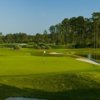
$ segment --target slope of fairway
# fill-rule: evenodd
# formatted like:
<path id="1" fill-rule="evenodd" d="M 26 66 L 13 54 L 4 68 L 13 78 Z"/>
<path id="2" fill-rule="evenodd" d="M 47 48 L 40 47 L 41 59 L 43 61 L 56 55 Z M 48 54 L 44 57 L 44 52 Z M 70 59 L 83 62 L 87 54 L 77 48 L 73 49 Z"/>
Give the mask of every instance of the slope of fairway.
<path id="1" fill-rule="evenodd" d="M 100 100 L 100 95 L 99 97 L 100 91 L 100 75 L 99 70 L 100 72 L 100 66 L 98 66 L 84 62 L 79 61 L 74 58 L 71 57 L 66 55 L 64 56 L 47 56 L 43 55 L 43 51 L 39 50 L 29 49 L 13 50 L 13 49 L 2 48 L 1 50 L 0 48 L 0 100 L 5 100 L 5 98 L 12 97 L 28 97 L 44 99 L 51 100 Z M 67 50 L 57 50 L 57 52 L 61 52 L 66 53 Z M 50 52 L 54 51 L 56 50 L 50 50 Z"/>
<path id="2" fill-rule="evenodd" d="M 35 56 L 23 56 L 25 57 L 21 56 L 2 56 L 4 57 L 0 57 L 0 75 L 18 75 L 33 74 L 46 73 L 51 72 L 49 73 L 55 72 L 59 72 L 74 71 L 84 71 L 93 70 L 93 68 L 95 69 L 93 65 L 86 63 L 78 61 L 73 58 L 69 57 L 43 57 L 37 56 L 39 57 Z"/>
<path id="3" fill-rule="evenodd" d="M 66 56 L 64 57 L 56 57 L 42 56 L 44 55 L 40 56 L 39 56 L 30 55 L 32 54 L 30 53 L 35 51 L 31 49 L 14 50 L 11 49 L 0 49 L 1 52 L 0 53 L 1 57 L 0 55 L 0 75 L 22 75 L 37 74 L 46 73 L 59 72 L 63 73 L 62 72 L 81 71 L 81 72 L 84 71 L 89 71 L 98 69 L 100 68 L 94 65 L 79 61 L 78 61 L 74 58 Z"/>
<path id="4" fill-rule="evenodd" d="M 0 100 L 3 100 L 8 97 L 22 97 L 37 98 L 51 100 L 100 100 L 100 73 L 94 72 L 82 72 L 76 73 L 68 72 L 70 73 L 60 74 L 45 74 L 37 75 L 19 76 L 14 76 L 8 77 L 10 76 L 3 77 L 5 76 L 0 77 Z"/>

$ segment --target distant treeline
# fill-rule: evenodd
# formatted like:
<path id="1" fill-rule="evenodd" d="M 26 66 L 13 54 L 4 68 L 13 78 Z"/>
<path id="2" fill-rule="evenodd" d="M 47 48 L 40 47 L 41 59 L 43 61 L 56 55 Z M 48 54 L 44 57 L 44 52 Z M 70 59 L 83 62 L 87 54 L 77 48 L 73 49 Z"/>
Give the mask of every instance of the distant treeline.
<path id="1" fill-rule="evenodd" d="M 34 35 L 29 35 L 26 33 L 16 33 L 4 35 L 1 32 L 0 35 L 0 41 L 1 45 L 3 43 L 33 43 L 31 42 L 38 44 L 42 43 L 46 44 L 61 45 L 65 45 L 69 48 L 79 48 L 96 47 L 100 47 L 100 12 L 95 12 L 93 13 L 91 18 L 85 18 L 82 16 L 75 17 L 69 18 L 65 18 L 61 23 L 54 25 L 50 26 L 49 31 L 49 32 L 45 30 L 43 33 L 38 33 Z"/>

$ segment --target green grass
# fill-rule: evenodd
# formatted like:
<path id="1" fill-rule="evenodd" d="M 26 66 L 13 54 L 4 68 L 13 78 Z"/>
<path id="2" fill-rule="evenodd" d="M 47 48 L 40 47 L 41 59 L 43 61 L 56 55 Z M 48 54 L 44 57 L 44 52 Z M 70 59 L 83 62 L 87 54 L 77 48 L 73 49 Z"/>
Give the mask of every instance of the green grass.
<path id="1" fill-rule="evenodd" d="M 71 52 L 80 53 L 87 53 L 87 49 L 74 49 L 70 50 L 66 49 L 53 49 L 46 51 L 49 52 L 61 52 L 65 53 L 65 55 L 60 57 L 61 56 L 52 56 L 46 55 L 48 56 L 43 55 L 43 50 L 25 49 L 16 50 L 5 48 L 0 48 L 0 100 L 3 100 L 8 97 L 15 96 L 32 97 L 45 99 L 52 100 L 100 100 L 99 93 L 100 95 L 100 75 L 99 70 L 100 72 L 100 66 L 98 66 L 79 61 L 75 60 L 77 59 L 66 54 L 71 54 Z M 96 51 L 92 49 L 89 51 L 94 52 L 97 52 L 99 55 L 100 51 L 98 48 Z"/>
<path id="2" fill-rule="evenodd" d="M 76 58 L 68 57 L 70 56 L 59 57 L 55 57 L 41 56 L 37 56 L 31 55 L 31 52 L 36 52 L 34 51 L 35 50 L 31 51 L 27 49 L 25 50 L 26 49 L 19 50 L 21 51 L 15 50 L 17 51 L 13 50 L 5 49 L 4 51 L 4 48 L 2 52 L 2 56 L 0 56 L 0 71 L 1 69 L 0 75 L 23 75 L 36 74 L 45 73 L 62 72 L 79 71 L 79 72 L 82 71 L 90 71 L 97 68 L 97 69 L 99 68 L 94 65 L 82 62 L 76 60 Z"/>
<path id="3" fill-rule="evenodd" d="M 72 73 L 60 74 L 46 74 L 38 75 L 20 76 L 14 76 L 10 77 L 8 76 L 4 77 L 0 77 L 0 96 L 1 100 L 5 100 L 3 99 L 6 98 L 10 96 L 14 97 L 15 96 L 19 96 L 37 98 L 52 100 L 86 100 L 99 100 L 100 98 L 99 93 L 100 95 L 100 73 L 92 72 L 94 73 L 88 72 L 89 73 L 84 72 L 78 73 L 74 73 L 70 72 Z"/>

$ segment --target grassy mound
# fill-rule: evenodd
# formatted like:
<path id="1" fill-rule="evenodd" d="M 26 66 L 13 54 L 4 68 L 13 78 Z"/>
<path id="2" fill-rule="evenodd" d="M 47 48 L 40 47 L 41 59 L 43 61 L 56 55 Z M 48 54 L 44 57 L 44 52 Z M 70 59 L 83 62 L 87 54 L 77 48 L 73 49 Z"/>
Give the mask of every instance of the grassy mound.
<path id="1" fill-rule="evenodd" d="M 83 62 L 76 60 L 76 58 L 71 56 L 73 51 L 76 54 L 84 53 L 87 54 L 87 50 L 83 49 L 83 53 L 81 49 L 77 50 L 69 50 L 65 49 L 53 50 L 49 50 L 46 52 L 60 52 L 66 54 L 63 56 L 52 56 L 46 55 L 46 57 L 43 53 L 43 50 L 25 49 L 21 48 L 20 50 L 16 50 L 7 48 L 0 48 L 0 100 L 3 100 L 8 97 L 14 97 L 12 96 L 19 97 L 17 96 L 25 97 L 29 97 L 46 99 L 51 100 L 100 100 L 100 95 L 99 97 L 100 91 L 100 67 L 98 66 Z M 98 49 L 98 53 L 100 52 Z"/>
<path id="2" fill-rule="evenodd" d="M 88 73 L 84 72 L 82 73 L 75 73 L 57 74 L 46 74 L 38 75 L 20 76 L 4 77 L 0 77 L 0 98 L 3 100 L 4 98 L 18 96 L 28 97 L 32 97 L 44 99 L 53 100 L 87 100 L 99 100 L 100 98 L 99 93 L 100 95 L 100 73 L 95 73 L 97 72 L 91 73 L 92 72 Z"/>

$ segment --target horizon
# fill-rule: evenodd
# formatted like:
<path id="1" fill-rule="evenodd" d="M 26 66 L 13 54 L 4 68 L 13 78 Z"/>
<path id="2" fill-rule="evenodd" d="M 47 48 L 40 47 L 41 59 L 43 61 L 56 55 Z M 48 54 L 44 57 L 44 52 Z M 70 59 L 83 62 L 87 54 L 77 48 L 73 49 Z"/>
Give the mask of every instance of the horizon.
<path id="1" fill-rule="evenodd" d="M 77 0 L 77 2 L 72 0 L 40 0 L 8 0 L 10 1 L 4 0 L 0 0 L 0 14 L 1 12 L 0 21 L 1 23 L 0 28 L 0 32 L 2 32 L 4 34 L 13 33 L 17 33 L 21 32 L 29 34 L 43 33 L 44 30 L 48 30 L 51 25 L 54 25 L 61 22 L 64 18 L 69 18 L 73 17 L 82 16 L 89 18 L 93 15 L 90 15 L 94 12 L 99 12 L 100 10 L 100 5 L 99 7 L 100 1 L 92 1 L 92 2 L 85 0 Z"/>

